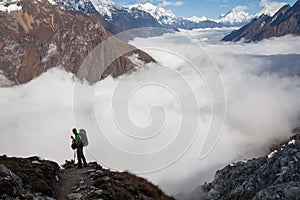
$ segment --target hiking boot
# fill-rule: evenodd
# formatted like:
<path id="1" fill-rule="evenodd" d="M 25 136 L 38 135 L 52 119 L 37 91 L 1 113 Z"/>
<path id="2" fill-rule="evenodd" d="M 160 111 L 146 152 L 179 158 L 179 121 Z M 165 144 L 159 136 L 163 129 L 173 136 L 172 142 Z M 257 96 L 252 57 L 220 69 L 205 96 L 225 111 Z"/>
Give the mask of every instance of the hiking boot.
<path id="1" fill-rule="evenodd" d="M 84 167 L 87 167 L 89 165 L 86 163 L 85 162 Z"/>

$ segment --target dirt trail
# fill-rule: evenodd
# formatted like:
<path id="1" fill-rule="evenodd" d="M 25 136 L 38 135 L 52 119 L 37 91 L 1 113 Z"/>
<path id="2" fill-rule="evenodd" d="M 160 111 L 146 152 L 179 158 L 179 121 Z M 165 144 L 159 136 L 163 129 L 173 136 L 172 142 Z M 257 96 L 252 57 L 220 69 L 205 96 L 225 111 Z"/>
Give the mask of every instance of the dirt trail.
<path id="1" fill-rule="evenodd" d="M 79 169 L 78 170 L 75 166 L 74 168 L 67 169 L 63 169 L 61 173 L 60 182 L 60 183 L 57 187 L 54 197 L 57 200 L 63 200 L 68 199 L 67 196 L 68 195 L 75 192 L 76 188 L 78 188 L 81 182 L 81 181 L 85 181 L 83 183 L 88 185 L 89 182 L 91 182 L 91 180 L 87 172 L 92 167 L 86 167 Z"/>

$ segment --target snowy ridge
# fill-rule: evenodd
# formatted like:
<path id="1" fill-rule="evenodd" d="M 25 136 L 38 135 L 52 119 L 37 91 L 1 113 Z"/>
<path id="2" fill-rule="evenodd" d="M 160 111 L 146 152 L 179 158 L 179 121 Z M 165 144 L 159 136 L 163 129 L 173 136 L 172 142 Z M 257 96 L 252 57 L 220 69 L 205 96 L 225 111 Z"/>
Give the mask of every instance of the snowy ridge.
<path id="1" fill-rule="evenodd" d="M 80 11 L 85 13 L 89 13 L 89 12 L 92 6 L 93 9 L 95 9 L 91 1 L 89 0 L 59 0 L 62 5 L 68 9 L 76 11 Z"/>
<path id="2" fill-rule="evenodd" d="M 164 8 L 156 6 L 150 3 L 146 3 L 144 4 L 139 4 L 129 5 L 128 7 L 129 9 L 136 8 L 140 10 L 142 10 L 151 14 L 160 24 L 165 25 L 171 25 L 175 21 L 177 20 L 177 16 L 171 11 L 169 10 L 165 10 Z"/>
<path id="3" fill-rule="evenodd" d="M 254 17 L 258 17 L 262 15 L 263 14 L 270 16 L 271 16 L 271 17 L 275 15 L 277 11 L 281 10 L 279 9 L 286 5 L 286 3 L 282 2 L 272 2 L 269 4 L 265 5 L 263 9 L 261 11 L 254 15 Z"/>
<path id="4" fill-rule="evenodd" d="M 54 0 L 48 0 L 49 3 L 53 5 L 57 5 L 57 2 Z"/>
<path id="5" fill-rule="evenodd" d="M 155 18 L 149 13 L 139 9 L 135 8 L 130 9 L 126 7 L 119 6 L 110 0 L 59 0 L 63 5 L 66 9 L 78 11 L 86 14 L 98 20 L 103 23 L 106 29 L 113 34 L 118 34 L 121 30 L 123 31 L 146 27 L 156 27 L 161 28 L 161 26 Z M 161 35 L 163 31 L 152 31 L 146 32 L 134 33 L 140 37 L 145 37 Z"/>
<path id="6" fill-rule="evenodd" d="M 233 25 L 249 22 L 252 18 L 253 20 L 253 16 L 243 10 L 238 10 L 234 9 L 225 15 L 220 15 L 223 17 L 214 21 L 221 23 Z"/>
<path id="7" fill-rule="evenodd" d="M 10 13 L 11 12 L 18 11 L 22 10 L 22 6 L 18 6 L 17 3 L 19 1 L 9 0 L 2 0 L 4 1 L 0 1 L 0 12 L 6 12 Z"/>
<path id="8" fill-rule="evenodd" d="M 111 0 L 91 0 L 91 2 L 97 11 L 103 16 L 108 16 L 110 19 L 112 16 L 112 12 L 116 6 L 116 4 Z"/>
<path id="9" fill-rule="evenodd" d="M 18 6 L 17 3 L 21 1 L 19 0 L 0 0 L 0 12 L 6 12 L 10 13 L 11 12 L 18 11 L 22 10 L 22 6 Z M 47 1 L 51 4 L 53 5 L 57 5 L 57 0 L 46 0 Z M 36 0 L 39 2 L 43 2 L 44 0 Z"/>
<path id="10" fill-rule="evenodd" d="M 61 4 L 62 4 L 68 9 L 74 10 L 77 11 L 81 11 L 85 13 L 89 13 L 93 9 L 100 13 L 102 16 L 106 16 L 109 18 L 113 17 L 112 16 L 112 12 L 116 6 L 115 3 L 110 0 L 59 0 Z"/>
<path id="11" fill-rule="evenodd" d="M 204 16 L 201 17 L 193 16 L 189 18 L 186 18 L 187 20 L 198 23 L 203 21 L 207 21 L 208 19 Z"/>
<path id="12" fill-rule="evenodd" d="M 0 5 L 2 5 L 14 3 L 17 4 L 15 3 L 19 2 L 19 0 L 1 0 L 0 3 Z"/>
<path id="13" fill-rule="evenodd" d="M 14 11 L 18 11 L 22 10 L 22 6 L 18 6 L 17 4 L 10 4 L 10 5 L 6 7 L 7 6 L 1 5 L 0 6 L 0 12 L 7 12 L 9 13 Z"/>

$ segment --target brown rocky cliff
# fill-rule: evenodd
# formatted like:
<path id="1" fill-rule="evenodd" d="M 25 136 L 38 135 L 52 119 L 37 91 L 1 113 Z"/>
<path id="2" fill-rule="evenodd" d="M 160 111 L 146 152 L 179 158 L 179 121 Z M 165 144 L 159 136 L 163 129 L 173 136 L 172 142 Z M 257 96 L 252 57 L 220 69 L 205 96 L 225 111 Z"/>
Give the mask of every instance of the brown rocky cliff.
<path id="1" fill-rule="evenodd" d="M 22 6 L 22 10 L 10 13 L 4 12 L 0 12 L 0 69 L 9 80 L 19 84 L 25 83 L 38 76 L 50 68 L 55 67 L 62 67 L 76 75 L 82 63 L 87 56 L 96 46 L 110 37 L 111 35 L 100 23 L 81 13 L 65 10 L 61 5 L 53 5 L 46 1 L 23 0 L 17 4 Z M 147 62 L 154 61 L 149 55 L 132 47 L 134 50 L 130 53 L 121 56 L 114 60 L 109 66 L 102 78 L 108 75 L 115 77 L 124 73 L 134 68 L 134 65 L 129 58 L 133 53 L 138 54 L 139 58 Z M 114 48 L 119 48 L 116 44 Z"/>

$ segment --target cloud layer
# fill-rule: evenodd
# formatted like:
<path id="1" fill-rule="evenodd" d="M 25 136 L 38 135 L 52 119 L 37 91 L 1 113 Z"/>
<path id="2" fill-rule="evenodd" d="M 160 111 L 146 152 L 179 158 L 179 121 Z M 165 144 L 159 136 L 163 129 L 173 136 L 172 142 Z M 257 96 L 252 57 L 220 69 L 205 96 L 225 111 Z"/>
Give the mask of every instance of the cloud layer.
<path id="1" fill-rule="evenodd" d="M 92 86 L 78 81 L 72 75 L 59 69 L 53 69 L 27 84 L 10 88 L 0 88 L 0 105 L 3 111 L 0 115 L 0 136 L 3 140 L 0 151 L 8 155 L 23 156 L 37 155 L 60 162 L 73 157 L 69 138 L 73 127 L 86 128 L 91 144 L 86 151 L 88 160 L 96 160 L 109 167 L 136 172 L 145 172 L 141 175 L 160 185 L 165 191 L 172 194 L 192 190 L 205 181 L 211 180 L 216 170 L 231 162 L 264 154 L 268 151 L 268 147 L 274 140 L 288 137 L 290 130 L 299 124 L 300 109 L 299 102 L 300 93 L 299 46 L 300 38 L 291 36 L 263 41 L 255 44 L 231 43 L 218 43 L 219 39 L 230 30 L 207 29 L 205 30 L 187 31 L 145 39 L 135 39 L 132 43 L 153 56 L 159 62 L 142 66 L 137 72 L 122 76 L 117 79 L 108 78 Z M 199 160 L 199 154 L 207 133 L 211 128 L 212 112 L 214 119 L 222 121 L 222 110 L 226 104 L 226 120 L 220 136 L 211 153 Z M 216 70 L 216 65 L 226 93 L 226 101 L 220 101 L 219 97 L 212 102 L 214 91 L 210 91 L 217 79 L 212 72 Z M 152 169 L 157 171 L 148 173 Z"/>

